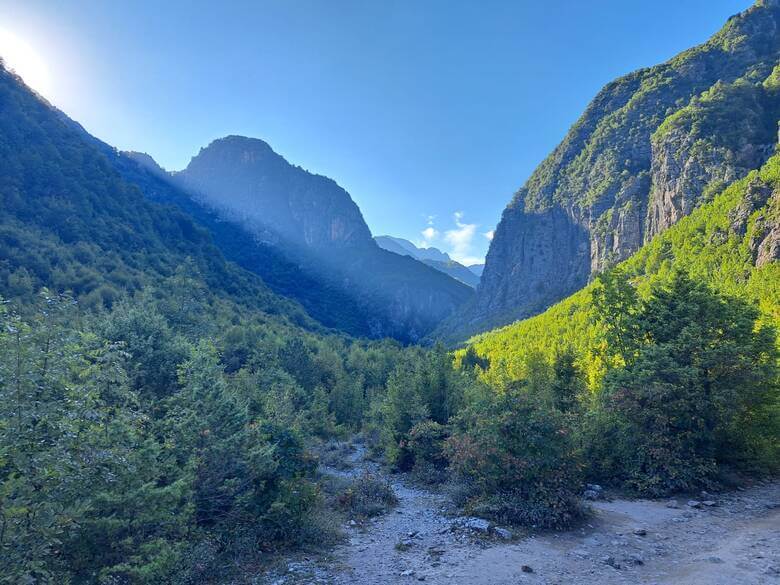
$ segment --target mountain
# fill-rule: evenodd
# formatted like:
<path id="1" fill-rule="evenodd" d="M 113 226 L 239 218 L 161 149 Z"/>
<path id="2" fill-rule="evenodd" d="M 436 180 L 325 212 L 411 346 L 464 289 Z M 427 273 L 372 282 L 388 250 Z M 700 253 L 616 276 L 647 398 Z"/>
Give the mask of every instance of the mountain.
<path id="1" fill-rule="evenodd" d="M 722 192 L 641 247 L 639 251 L 617 266 L 644 295 L 653 284 L 668 282 L 677 270 L 685 271 L 695 281 L 706 283 L 718 291 L 732 297 L 748 300 L 760 309 L 762 320 L 776 327 L 780 326 L 780 154 L 773 156 L 762 168 L 735 182 Z M 590 285 L 536 316 L 475 337 L 469 343 L 481 358 L 489 360 L 490 366 L 487 375 L 494 383 L 501 384 L 524 377 L 529 360 L 541 355 L 551 360 L 562 347 L 570 347 L 591 380 L 598 376 L 603 366 L 598 357 L 603 338 L 593 318 L 592 292 L 594 285 Z"/>
<path id="2" fill-rule="evenodd" d="M 374 337 L 390 336 L 405 341 L 417 341 L 472 296 L 467 286 L 412 258 L 387 252 L 375 243 L 359 209 L 348 194 L 331 179 L 310 173 L 289 163 L 261 140 L 237 136 L 216 140 L 197 154 L 183 171 L 162 176 L 147 157 L 134 156 L 137 169 L 147 169 L 147 177 L 162 177 L 206 212 L 215 216 L 210 225 L 228 224 L 231 234 L 240 231 L 243 244 L 237 247 L 229 237 L 215 240 L 238 262 L 266 278 L 268 272 L 260 262 L 239 262 L 238 257 L 258 248 L 272 249 L 288 276 L 294 271 L 303 276 L 297 293 L 294 279 L 286 277 L 278 290 L 299 300 L 315 314 L 323 315 L 322 322 L 348 331 Z M 322 306 L 321 297 L 305 285 L 306 280 L 317 283 L 316 288 L 332 291 L 335 302 Z M 269 285 L 274 286 L 275 278 L 267 278 Z"/>
<path id="3" fill-rule="evenodd" d="M 442 262 L 448 262 L 452 260 L 449 255 L 434 247 L 423 248 L 417 246 L 409 240 L 391 236 L 386 235 L 382 236 L 376 236 L 374 239 L 379 246 L 385 249 L 401 255 L 409 255 L 419 260 L 432 260 Z"/>
<path id="4" fill-rule="evenodd" d="M 467 267 L 451 259 L 447 253 L 442 252 L 434 247 L 424 248 L 418 247 L 409 240 L 388 236 L 376 236 L 374 239 L 378 245 L 384 249 L 403 256 L 410 256 L 437 270 L 446 274 L 473 288 L 479 284 L 479 276 Z"/>
<path id="5" fill-rule="evenodd" d="M 44 286 L 53 291 L 71 291 L 83 307 L 110 306 L 119 298 L 178 276 L 199 281 L 215 296 L 267 312 L 283 320 L 314 329 L 322 329 L 298 304 L 273 293 L 261 279 L 227 261 L 211 239 L 210 234 L 185 213 L 147 200 L 138 185 L 124 179 L 115 167 L 116 152 L 87 134 L 79 125 L 29 90 L 20 79 L 0 66 L 0 225 L 0 296 L 22 300 Z"/>
<path id="6" fill-rule="evenodd" d="M 483 273 L 485 264 L 472 264 L 474 265 L 469 265 L 467 268 L 473 272 L 475 274 L 480 277 Z"/>
<path id="7" fill-rule="evenodd" d="M 299 302 L 306 310 L 309 315 L 324 325 L 357 336 L 370 336 L 371 331 L 355 299 L 345 291 L 307 272 L 299 265 L 285 256 L 277 247 L 261 241 L 236 223 L 224 220 L 214 209 L 200 202 L 189 193 L 173 183 L 169 174 L 165 171 L 146 153 L 121 152 L 110 155 L 110 160 L 121 175 L 127 180 L 139 186 L 147 198 L 156 202 L 174 206 L 188 214 L 209 231 L 214 242 L 227 259 L 260 276 L 266 285 L 276 293 Z"/>
<path id="8" fill-rule="evenodd" d="M 780 107 L 777 64 L 780 57 L 780 1 L 763 0 L 732 18 L 708 41 L 654 67 L 642 69 L 611 82 L 601 90 L 555 150 L 539 166 L 505 209 L 488 252 L 485 268 L 475 301 L 441 328 L 441 335 L 459 337 L 535 314 L 586 285 L 595 274 L 624 259 L 717 193 L 723 186 L 760 166 L 774 151 Z"/>

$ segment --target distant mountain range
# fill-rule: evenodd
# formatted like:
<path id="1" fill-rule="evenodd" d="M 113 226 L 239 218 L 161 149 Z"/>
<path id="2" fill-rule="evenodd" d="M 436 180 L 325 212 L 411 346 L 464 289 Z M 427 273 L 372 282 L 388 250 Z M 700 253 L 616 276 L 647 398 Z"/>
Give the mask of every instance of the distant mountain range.
<path id="1" fill-rule="evenodd" d="M 403 256 L 410 256 L 468 285 L 474 288 L 479 284 L 480 277 L 484 264 L 465 266 L 452 259 L 448 254 L 434 247 L 419 247 L 410 241 L 406 239 L 384 235 L 373 238 L 379 246 L 387 250 Z"/>

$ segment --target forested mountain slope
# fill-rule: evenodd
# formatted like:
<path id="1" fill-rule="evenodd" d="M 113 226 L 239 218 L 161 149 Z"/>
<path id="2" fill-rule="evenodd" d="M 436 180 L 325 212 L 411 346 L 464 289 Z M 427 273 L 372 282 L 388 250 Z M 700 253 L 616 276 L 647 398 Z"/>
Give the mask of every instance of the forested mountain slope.
<path id="1" fill-rule="evenodd" d="M 0 192 L 0 294 L 7 298 L 25 299 L 44 286 L 54 291 L 71 291 L 83 306 L 110 306 L 117 299 L 180 273 L 199 280 L 214 294 L 269 314 L 283 315 L 299 325 L 320 329 L 298 304 L 274 294 L 259 278 L 226 261 L 207 232 L 184 213 L 148 201 L 137 186 L 123 179 L 104 152 L 76 126 L 50 105 L 36 96 L 15 75 L 0 69 L 0 170 L 2 177 Z"/>
<path id="2" fill-rule="evenodd" d="M 289 163 L 261 140 L 237 136 L 230 136 L 213 142 L 194 157 L 186 169 L 172 175 L 172 180 L 201 204 L 214 210 L 222 220 L 241 226 L 260 246 L 272 246 L 289 262 L 299 266 L 304 274 L 352 301 L 347 304 L 359 309 L 351 312 L 350 330 L 366 332 L 373 337 L 391 336 L 406 341 L 418 341 L 471 296 L 471 290 L 461 283 L 409 257 L 400 257 L 377 246 L 358 208 L 347 193 L 331 179 L 310 173 Z M 328 323 L 337 323 L 337 318 L 329 318 Z"/>
<path id="3" fill-rule="evenodd" d="M 632 73 L 605 85 L 557 148 L 537 168 L 506 208 L 492 240 L 475 302 L 440 329 L 440 334 L 453 340 L 539 312 L 585 285 L 597 273 L 632 254 L 653 237 L 678 221 L 729 183 L 758 167 L 773 153 L 780 110 L 777 67 L 780 56 L 780 3 L 776 0 L 760 0 L 747 10 L 731 18 L 710 40 L 679 55 L 663 64 Z"/>
<path id="4" fill-rule="evenodd" d="M 0 459 L 0 581 L 11 583 L 222 583 L 273 550 L 302 544 L 330 542 L 337 537 L 335 510 L 326 507 L 316 482 L 315 460 L 308 449 L 314 442 L 358 429 L 372 399 L 378 400 L 397 361 L 420 354 L 389 341 L 366 343 L 333 334 L 308 316 L 300 305 L 273 293 L 257 275 L 226 261 L 206 230 L 180 209 L 151 201 L 117 168 L 127 162 L 27 88 L 19 78 L 0 67 Z M 175 193 L 160 193 L 159 200 L 171 203 Z"/>
<path id="5" fill-rule="evenodd" d="M 759 170 L 736 182 L 655 238 L 615 268 L 632 282 L 641 295 L 657 284 L 668 282 L 676 271 L 685 271 L 694 281 L 704 282 L 721 293 L 751 302 L 757 306 L 765 323 L 780 327 L 780 155 L 775 155 Z M 471 339 L 468 344 L 480 357 L 490 362 L 485 376 L 499 387 L 527 375 L 529 363 L 540 356 L 549 361 L 560 351 L 570 347 L 580 366 L 586 372 L 591 383 L 597 381 L 604 372 L 603 354 L 604 330 L 595 318 L 592 294 L 601 284 L 595 283 L 550 308 L 542 314 Z"/>

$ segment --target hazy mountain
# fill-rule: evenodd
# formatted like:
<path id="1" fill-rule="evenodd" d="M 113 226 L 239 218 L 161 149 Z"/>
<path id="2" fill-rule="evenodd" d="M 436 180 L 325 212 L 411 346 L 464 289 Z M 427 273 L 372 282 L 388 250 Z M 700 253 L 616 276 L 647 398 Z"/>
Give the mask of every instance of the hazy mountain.
<path id="1" fill-rule="evenodd" d="M 386 236 L 376 236 L 374 239 L 380 247 L 397 254 L 410 256 L 474 288 L 479 284 L 479 275 L 463 265 L 453 260 L 445 253 L 434 247 L 418 247 L 409 240 L 385 235 Z"/>
<path id="2" fill-rule="evenodd" d="M 330 179 L 291 165 L 261 140 L 231 135 L 213 142 L 194 157 L 186 169 L 170 175 L 172 183 L 190 195 L 199 204 L 215 212 L 220 219 L 242 229 L 258 245 L 270 247 L 308 277 L 352 300 L 349 304 L 333 307 L 340 312 L 346 310 L 370 336 L 393 336 L 405 341 L 413 341 L 425 335 L 471 296 L 470 289 L 454 279 L 412 258 L 389 253 L 375 243 L 359 209 L 347 192 Z M 150 162 L 145 158 L 138 163 L 148 168 Z"/>
<path id="3" fill-rule="evenodd" d="M 484 270 L 484 263 L 482 264 L 477 264 L 469 265 L 467 268 L 473 272 L 475 274 L 480 277 L 481 277 L 482 274 Z"/>

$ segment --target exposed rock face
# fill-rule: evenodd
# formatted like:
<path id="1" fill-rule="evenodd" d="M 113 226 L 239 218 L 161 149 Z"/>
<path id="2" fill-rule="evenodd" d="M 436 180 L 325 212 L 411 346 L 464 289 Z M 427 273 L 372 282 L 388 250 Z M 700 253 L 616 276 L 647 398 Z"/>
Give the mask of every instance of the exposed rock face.
<path id="1" fill-rule="evenodd" d="M 771 82 L 774 72 L 763 84 L 752 84 L 742 81 L 732 84 L 717 83 L 701 96 L 693 98 L 690 104 L 665 121 L 652 138 L 651 184 L 645 241 L 671 226 L 724 186 L 746 175 L 751 170 L 759 167 L 774 153 L 777 119 L 780 114 L 780 95 Z"/>
<path id="2" fill-rule="evenodd" d="M 497 324 L 502 320 L 503 312 L 514 305 L 516 299 L 527 299 L 522 310 L 531 312 L 541 310 L 564 295 L 575 291 L 587 281 L 590 251 L 588 233 L 582 223 L 569 212 L 557 207 L 541 212 L 525 212 L 522 208 L 522 201 L 518 201 L 505 211 L 496 231 L 493 242 L 490 247 L 479 291 L 491 290 L 491 295 L 480 295 L 475 318 L 482 322 Z"/>
<path id="3" fill-rule="evenodd" d="M 485 329 L 534 314 L 586 284 L 595 274 L 633 254 L 642 244 L 689 213 L 724 184 L 761 165 L 774 151 L 780 114 L 780 26 L 780 7 L 777 2 L 760 1 L 744 12 L 729 19 L 724 28 L 705 44 L 689 50 L 664 64 L 635 72 L 610 83 L 599 93 L 561 143 L 537 169 L 505 210 L 488 253 L 484 274 L 474 303 L 440 327 L 438 334 L 454 341 Z"/>
<path id="4" fill-rule="evenodd" d="M 175 174 L 177 182 L 226 215 L 243 222 L 257 230 L 265 228 L 267 237 L 279 236 L 291 242 L 318 249 L 325 247 L 356 245 L 370 245 L 371 235 L 359 209 L 347 192 L 329 178 L 312 174 L 291 165 L 261 140 L 237 136 L 230 136 L 213 142 L 194 157 L 185 170 Z"/>
<path id="5" fill-rule="evenodd" d="M 742 205 L 735 212 L 731 228 L 738 233 L 745 234 L 749 228 L 748 221 L 756 210 L 762 210 L 755 219 L 749 239 L 749 247 L 753 255 L 755 266 L 761 267 L 771 262 L 780 260 L 780 191 L 774 191 L 767 185 L 758 180 L 751 183 Z"/>

